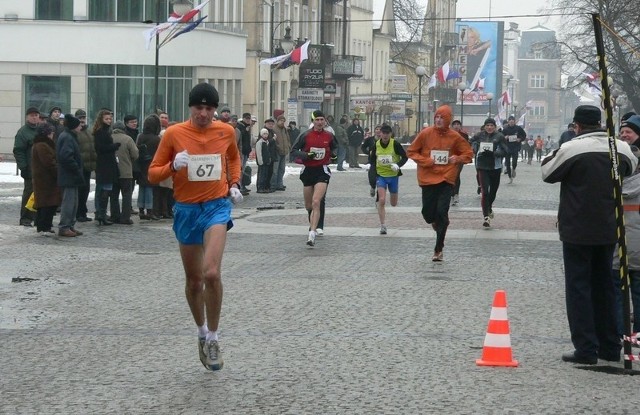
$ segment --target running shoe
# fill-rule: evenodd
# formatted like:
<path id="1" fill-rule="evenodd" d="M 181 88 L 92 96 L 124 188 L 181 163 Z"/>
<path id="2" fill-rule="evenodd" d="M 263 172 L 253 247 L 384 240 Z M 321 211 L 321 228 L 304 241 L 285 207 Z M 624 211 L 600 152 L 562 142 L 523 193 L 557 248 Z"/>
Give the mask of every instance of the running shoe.
<path id="1" fill-rule="evenodd" d="M 210 370 L 214 371 L 222 369 L 224 363 L 222 357 L 219 345 L 217 340 L 205 341 L 204 347 L 206 355 L 205 358 L 206 367 Z"/>
<path id="2" fill-rule="evenodd" d="M 509 178 L 509 184 L 512 184 L 513 182 L 513 178 L 511 178 L 513 177 Z"/>
<path id="3" fill-rule="evenodd" d="M 387 229 L 385 225 L 381 225 L 380 230 L 379 234 L 380 233 L 382 235 L 386 235 L 387 233 Z"/>
<path id="4" fill-rule="evenodd" d="M 490 227 L 490 218 L 489 216 L 485 216 L 484 219 L 483 223 L 483 227 L 488 228 Z"/>
<path id="5" fill-rule="evenodd" d="M 370 196 L 373 197 L 374 197 L 375 193 L 376 193 L 375 188 L 370 188 Z"/>
<path id="6" fill-rule="evenodd" d="M 435 252 L 432 258 L 432 261 L 435 262 L 442 262 L 443 260 L 443 253 L 442 251 L 440 252 Z"/>
<path id="7" fill-rule="evenodd" d="M 490 219 L 494 219 L 494 214 L 492 210 L 493 209 L 490 209 L 489 216 Z"/>
<path id="8" fill-rule="evenodd" d="M 207 356 L 204 350 L 205 347 L 206 337 L 202 337 L 198 336 L 198 347 L 200 360 L 204 367 L 208 369 L 207 362 L 206 363 Z"/>
<path id="9" fill-rule="evenodd" d="M 310 231 L 309 234 L 308 239 L 306 243 L 309 246 L 314 246 L 315 244 L 316 232 L 312 231 Z"/>
<path id="10" fill-rule="evenodd" d="M 319 228 L 317 228 L 316 231 L 316 235 L 320 237 L 324 235 L 323 229 Z"/>
<path id="11" fill-rule="evenodd" d="M 457 206 L 459 201 L 459 196 L 457 195 L 453 195 L 452 198 L 451 202 L 451 206 Z"/>
<path id="12" fill-rule="evenodd" d="M 515 178 L 516 176 L 516 171 L 514 168 L 512 171 L 512 178 Z"/>

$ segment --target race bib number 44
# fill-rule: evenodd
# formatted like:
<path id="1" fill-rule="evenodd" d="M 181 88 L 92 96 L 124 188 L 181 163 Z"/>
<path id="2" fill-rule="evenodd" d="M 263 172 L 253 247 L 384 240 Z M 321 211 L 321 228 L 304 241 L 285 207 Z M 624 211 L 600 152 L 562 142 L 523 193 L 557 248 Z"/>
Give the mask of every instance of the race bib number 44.
<path id="1" fill-rule="evenodd" d="M 188 172 L 188 181 L 217 181 L 221 179 L 222 173 L 221 154 L 209 154 L 207 155 L 189 155 Z"/>
<path id="2" fill-rule="evenodd" d="M 441 165 L 448 164 L 449 154 L 450 153 L 446 150 L 431 150 L 431 156 L 434 160 L 434 164 Z"/>

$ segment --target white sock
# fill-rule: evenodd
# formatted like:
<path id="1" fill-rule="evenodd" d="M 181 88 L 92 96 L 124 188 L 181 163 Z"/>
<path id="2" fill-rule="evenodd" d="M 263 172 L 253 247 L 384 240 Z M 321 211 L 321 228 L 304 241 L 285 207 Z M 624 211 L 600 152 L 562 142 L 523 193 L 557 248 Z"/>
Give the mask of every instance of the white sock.
<path id="1" fill-rule="evenodd" d="M 212 332 L 214 331 L 209 331 L 206 336 L 206 341 L 218 341 L 218 331 Z"/>
<path id="2" fill-rule="evenodd" d="M 201 337 L 206 337 L 209 331 L 208 330 L 206 323 L 202 326 L 198 326 L 198 336 Z"/>

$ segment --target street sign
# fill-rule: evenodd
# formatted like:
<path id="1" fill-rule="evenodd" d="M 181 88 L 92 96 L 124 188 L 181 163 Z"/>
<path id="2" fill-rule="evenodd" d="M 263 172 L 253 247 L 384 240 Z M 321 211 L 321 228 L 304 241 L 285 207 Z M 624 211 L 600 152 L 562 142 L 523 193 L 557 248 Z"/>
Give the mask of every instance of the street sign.
<path id="1" fill-rule="evenodd" d="M 299 88 L 297 92 L 297 97 L 299 101 L 306 102 L 323 102 L 324 98 L 324 90 L 316 88 L 317 89 L 307 88 Z"/>
<path id="2" fill-rule="evenodd" d="M 403 101 L 412 102 L 412 94 L 408 93 L 391 93 L 390 95 L 392 100 L 399 100 Z"/>

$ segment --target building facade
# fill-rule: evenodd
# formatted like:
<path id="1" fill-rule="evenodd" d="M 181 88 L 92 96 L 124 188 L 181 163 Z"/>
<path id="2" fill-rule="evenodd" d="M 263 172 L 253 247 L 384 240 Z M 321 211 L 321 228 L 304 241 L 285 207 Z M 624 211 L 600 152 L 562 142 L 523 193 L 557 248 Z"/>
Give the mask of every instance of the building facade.
<path id="1" fill-rule="evenodd" d="M 122 120 L 126 113 L 141 118 L 159 108 L 168 112 L 171 120 L 184 120 L 187 116 L 187 95 L 191 87 L 197 82 L 209 82 L 219 90 L 221 105 L 227 105 L 235 112 L 241 112 L 246 60 L 246 33 L 241 0 L 208 3 L 201 11 L 200 16 L 207 16 L 203 24 L 158 49 L 158 69 L 157 98 L 155 76 L 156 47 L 152 38 L 147 50 L 144 33 L 160 21 L 166 21 L 174 3 L 167 0 L 63 0 L 56 2 L 45 0 L 5 0 L 0 3 L 0 38 L 8 39 L 0 50 L 0 153 L 11 153 L 15 134 L 24 122 L 26 108 L 34 106 L 45 112 L 55 105 L 61 107 L 65 113 L 86 108 L 90 123 L 99 109 L 108 108 L 114 111 L 116 120 Z M 203 0 L 195 0 L 190 6 L 199 5 Z"/>

